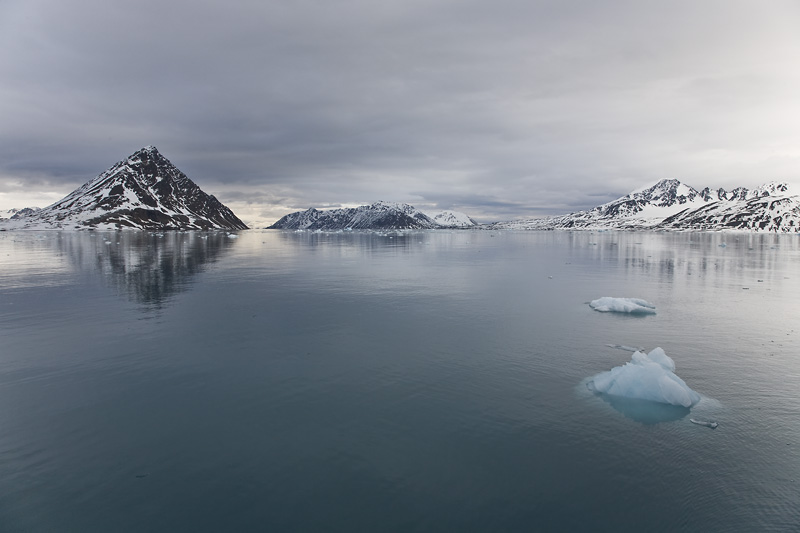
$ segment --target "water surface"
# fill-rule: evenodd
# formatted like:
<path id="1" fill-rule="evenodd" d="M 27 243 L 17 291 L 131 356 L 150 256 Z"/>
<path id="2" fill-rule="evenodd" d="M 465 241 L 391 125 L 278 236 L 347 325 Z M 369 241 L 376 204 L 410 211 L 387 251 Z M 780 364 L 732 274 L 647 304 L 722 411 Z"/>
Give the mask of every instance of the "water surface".
<path id="1" fill-rule="evenodd" d="M 3 531 L 176 531 L 263 530 L 286 531 L 676 531 L 793 531 L 800 523 L 800 312 L 800 241 L 797 236 L 704 234 L 436 231 L 386 234 L 247 231 L 233 239 L 224 233 L 5 232 L 0 234 L 0 519 Z M 590 394 L 585 379 L 630 360 L 630 352 L 609 345 L 664 349 L 677 363 L 676 373 L 705 398 L 689 412 L 652 409 Z M 586 303 L 602 296 L 639 297 L 657 305 L 657 315 L 640 317 L 594 312 Z M 689 417 L 719 421 L 717 430 L 691 424 Z"/>

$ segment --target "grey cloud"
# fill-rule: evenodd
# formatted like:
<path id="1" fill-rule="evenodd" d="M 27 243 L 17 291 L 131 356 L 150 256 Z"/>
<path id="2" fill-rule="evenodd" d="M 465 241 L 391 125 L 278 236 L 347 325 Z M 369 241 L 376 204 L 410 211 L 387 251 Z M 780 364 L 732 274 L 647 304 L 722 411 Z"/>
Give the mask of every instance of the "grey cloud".
<path id="1" fill-rule="evenodd" d="M 69 186 L 85 181 L 143 145 L 153 144 L 196 182 L 236 201 L 263 201 L 273 208 L 362 203 L 380 199 L 461 205 L 490 217 L 516 217 L 588 207 L 665 176 L 700 186 L 753 185 L 768 179 L 784 179 L 797 170 L 800 127 L 790 117 L 800 113 L 796 97 L 800 84 L 791 67 L 800 50 L 800 34 L 791 28 L 799 9 L 791 2 L 774 2 L 767 7 L 747 2 L 673 2 L 663 5 L 633 1 L 567 3 L 552 1 L 322 1 L 218 3 L 144 0 L 136 3 L 38 0 L 12 0 L 0 8 L 0 175 L 16 176 L 37 187 L 34 177 Z"/>

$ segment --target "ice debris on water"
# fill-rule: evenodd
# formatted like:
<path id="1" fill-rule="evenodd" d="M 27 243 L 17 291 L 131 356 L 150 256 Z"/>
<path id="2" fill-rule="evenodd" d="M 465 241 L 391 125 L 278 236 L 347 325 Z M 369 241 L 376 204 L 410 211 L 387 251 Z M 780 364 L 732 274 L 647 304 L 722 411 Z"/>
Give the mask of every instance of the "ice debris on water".
<path id="1" fill-rule="evenodd" d="M 587 383 L 588 388 L 594 392 L 607 395 L 656 402 L 689 408 L 698 403 L 702 397 L 694 391 L 679 377 L 674 373 L 675 367 L 674 361 L 659 347 L 646 354 L 640 351 L 634 352 L 630 362 L 594 376 Z"/>
<path id="2" fill-rule="evenodd" d="M 631 346 L 615 344 L 606 344 L 607 347 L 613 348 L 629 352 L 643 351 L 645 349 L 643 348 L 631 347 Z"/>
<path id="3" fill-rule="evenodd" d="M 691 418 L 690 417 L 690 422 L 694 423 L 695 424 L 700 425 L 714 429 L 718 427 L 718 423 L 713 421 L 704 421 Z"/>
<path id="4" fill-rule="evenodd" d="M 634 314 L 656 314 L 655 305 L 642 299 L 636 298 L 601 297 L 588 303 L 594 310 L 602 312 L 612 312 Z"/>

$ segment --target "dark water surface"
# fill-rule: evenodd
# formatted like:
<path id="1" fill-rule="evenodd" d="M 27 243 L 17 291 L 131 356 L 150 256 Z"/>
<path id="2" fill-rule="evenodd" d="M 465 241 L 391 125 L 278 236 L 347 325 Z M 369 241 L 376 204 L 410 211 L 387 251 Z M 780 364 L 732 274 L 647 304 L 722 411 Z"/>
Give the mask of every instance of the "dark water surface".
<path id="1" fill-rule="evenodd" d="M 223 233 L 0 233 L 0 531 L 797 531 L 800 527 L 800 239 L 796 236 L 750 235 L 533 232 L 298 233 L 250 230 L 233 239 Z M 663 349 L 677 364 L 676 373 L 705 398 L 688 413 L 594 396 L 585 387 L 586 378 L 629 361 L 631 353 L 608 345 Z M 593 312 L 586 302 L 602 296 L 642 297 L 658 306 L 655 316 L 636 317 Z M 720 422 L 715 430 L 689 423 L 689 417 Z"/>

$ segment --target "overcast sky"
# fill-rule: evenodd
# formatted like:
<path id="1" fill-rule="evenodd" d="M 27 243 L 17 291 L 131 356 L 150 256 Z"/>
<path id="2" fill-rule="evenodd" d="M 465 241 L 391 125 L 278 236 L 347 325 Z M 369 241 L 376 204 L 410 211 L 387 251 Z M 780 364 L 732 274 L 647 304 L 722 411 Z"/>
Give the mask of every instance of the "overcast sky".
<path id="1" fill-rule="evenodd" d="M 755 186 L 768 181 L 800 179 L 800 1 L 723 1 L 353 0 L 154 1 L 60 0 L 0 0 L 0 209 L 50 204 L 139 148 L 152 144 L 207 192 L 217 196 L 247 222 L 272 221 L 289 212 L 312 207 L 367 204 L 378 200 L 408 202 L 420 208 L 461 210 L 484 222 L 575 211 L 604 203 L 660 178 L 676 178 L 697 188 Z"/>

